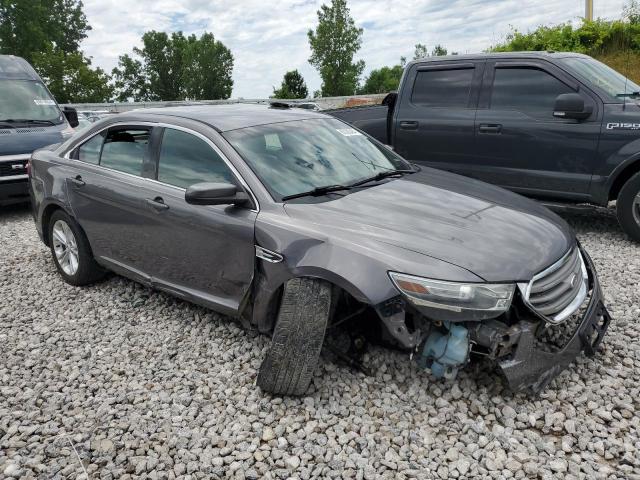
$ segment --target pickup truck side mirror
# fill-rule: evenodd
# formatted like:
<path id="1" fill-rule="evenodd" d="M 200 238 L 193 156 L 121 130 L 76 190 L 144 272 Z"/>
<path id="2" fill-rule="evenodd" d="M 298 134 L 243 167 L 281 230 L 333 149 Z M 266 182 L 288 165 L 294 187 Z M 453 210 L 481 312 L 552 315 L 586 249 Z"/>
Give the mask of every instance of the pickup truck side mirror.
<path id="1" fill-rule="evenodd" d="M 580 120 L 585 120 L 592 114 L 593 108 L 589 105 L 585 106 L 584 98 L 577 93 L 559 94 L 555 101 L 553 116 L 557 118 L 562 118 Z"/>
<path id="2" fill-rule="evenodd" d="M 63 113 L 65 116 L 69 124 L 72 128 L 75 128 L 79 126 L 78 114 L 76 109 L 71 107 L 64 107 L 63 109 Z"/>
<path id="3" fill-rule="evenodd" d="M 203 182 L 192 185 L 186 189 L 185 196 L 185 201 L 190 204 L 197 205 L 243 205 L 249 203 L 249 198 L 245 191 L 239 190 L 237 186 L 229 183 L 221 183 Z"/>

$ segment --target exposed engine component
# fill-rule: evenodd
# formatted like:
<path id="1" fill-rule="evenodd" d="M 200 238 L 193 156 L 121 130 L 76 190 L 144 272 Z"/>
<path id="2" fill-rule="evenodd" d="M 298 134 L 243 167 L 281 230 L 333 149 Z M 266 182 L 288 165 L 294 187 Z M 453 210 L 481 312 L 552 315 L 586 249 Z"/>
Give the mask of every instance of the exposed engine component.
<path id="1" fill-rule="evenodd" d="M 467 363 L 470 350 L 469 333 L 466 327 L 448 322 L 443 322 L 441 327 L 437 327 L 431 330 L 423 343 L 420 354 L 417 361 L 419 365 L 424 368 L 430 368 L 433 375 L 439 378 L 444 378 L 451 379 L 455 378 L 459 369 Z"/>

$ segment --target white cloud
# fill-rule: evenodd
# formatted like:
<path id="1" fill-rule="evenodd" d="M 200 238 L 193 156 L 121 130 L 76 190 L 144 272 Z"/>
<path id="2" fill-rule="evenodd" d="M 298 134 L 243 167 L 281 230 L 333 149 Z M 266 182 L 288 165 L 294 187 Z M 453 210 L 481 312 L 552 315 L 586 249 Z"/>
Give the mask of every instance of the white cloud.
<path id="1" fill-rule="evenodd" d="M 118 56 L 131 51 L 134 46 L 140 46 L 140 37 L 146 30 L 183 31 L 188 34 L 210 31 L 231 49 L 235 57 L 233 97 L 250 98 L 266 97 L 278 86 L 285 71 L 297 68 L 303 75 L 311 92 L 319 88 L 321 82 L 317 73 L 307 62 L 310 55 L 306 32 L 317 23 L 316 13 L 323 0 L 217 0 L 144 0 L 125 2 L 121 0 L 84 0 L 85 11 L 92 28 L 82 46 L 97 66 L 109 71 L 117 64 Z M 415 43 L 426 43 L 430 48 L 439 43 L 452 51 L 467 53 L 479 52 L 502 40 L 512 27 L 525 31 L 540 25 L 575 21 L 583 14 L 584 0 L 495 0 L 491 2 L 484 0 L 348 0 L 356 24 L 364 28 L 363 45 L 357 56 L 366 62 L 366 72 L 379 66 L 396 64 L 401 56 L 411 57 Z M 610 19 L 620 17 L 625 0 L 595 0 L 595 15 Z"/>

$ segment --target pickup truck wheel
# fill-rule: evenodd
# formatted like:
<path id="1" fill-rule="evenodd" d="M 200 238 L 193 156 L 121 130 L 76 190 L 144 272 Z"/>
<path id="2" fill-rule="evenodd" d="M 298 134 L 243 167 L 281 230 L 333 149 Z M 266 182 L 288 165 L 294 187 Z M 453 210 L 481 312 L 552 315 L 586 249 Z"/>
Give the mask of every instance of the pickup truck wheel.
<path id="1" fill-rule="evenodd" d="M 285 286 L 270 348 L 260 368 L 256 384 L 264 391 L 280 395 L 302 395 L 307 391 L 318 363 L 331 310 L 331 285 L 318 279 L 298 278 L 289 281 Z"/>
<path id="2" fill-rule="evenodd" d="M 86 236 L 75 220 L 62 210 L 57 210 L 51 217 L 49 223 L 49 243 L 56 268 L 65 281 L 71 285 L 80 286 L 90 284 L 101 278 L 104 272 L 94 259 Z"/>
<path id="3" fill-rule="evenodd" d="M 623 186 L 617 200 L 617 214 L 618 220 L 623 230 L 635 241 L 640 242 L 640 173 L 637 173 L 628 180 Z"/>

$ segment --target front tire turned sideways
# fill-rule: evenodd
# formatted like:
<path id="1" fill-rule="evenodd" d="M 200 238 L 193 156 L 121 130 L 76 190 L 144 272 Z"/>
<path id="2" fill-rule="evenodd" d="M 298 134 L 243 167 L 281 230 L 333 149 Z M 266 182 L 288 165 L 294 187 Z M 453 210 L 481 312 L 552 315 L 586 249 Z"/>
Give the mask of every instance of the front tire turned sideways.
<path id="1" fill-rule="evenodd" d="M 637 173 L 628 180 L 623 186 L 618 196 L 616 208 L 618 220 L 622 228 L 627 235 L 637 242 L 640 242 L 640 173 Z"/>
<path id="2" fill-rule="evenodd" d="M 58 210 L 53 213 L 49 221 L 48 239 L 54 262 L 59 273 L 67 283 L 77 286 L 87 285 L 94 282 L 103 276 L 104 272 L 94 260 L 88 241 L 82 230 L 72 217 L 62 210 Z"/>
<path id="3" fill-rule="evenodd" d="M 289 281 L 285 286 L 270 348 L 259 370 L 257 384 L 263 391 L 278 395 L 304 395 L 307 391 L 318 363 L 331 310 L 331 284 L 321 280 L 308 278 L 297 278 Z"/>

